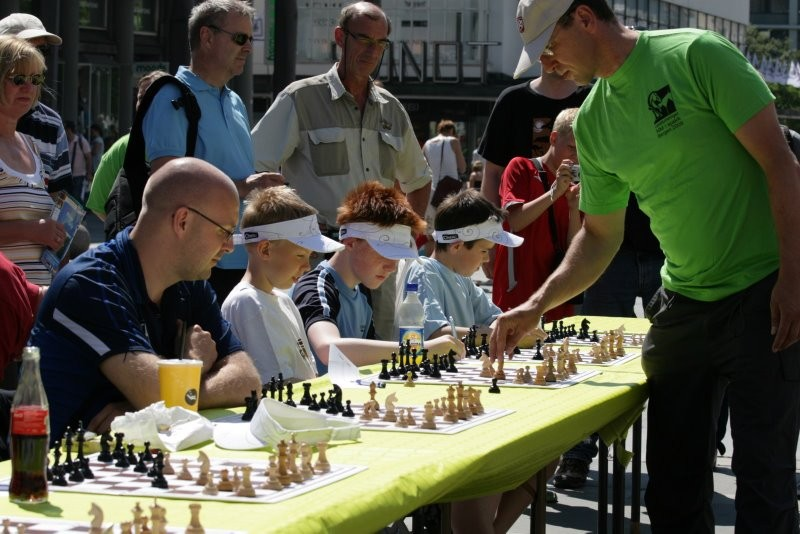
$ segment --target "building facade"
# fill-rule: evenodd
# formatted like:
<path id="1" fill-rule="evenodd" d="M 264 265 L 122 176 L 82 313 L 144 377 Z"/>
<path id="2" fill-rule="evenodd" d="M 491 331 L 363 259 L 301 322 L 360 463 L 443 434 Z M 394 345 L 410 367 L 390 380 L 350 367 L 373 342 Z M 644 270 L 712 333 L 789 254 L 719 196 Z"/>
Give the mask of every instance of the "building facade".
<path id="1" fill-rule="evenodd" d="M 375 76 L 405 104 L 421 143 L 433 134 L 435 122 L 444 117 L 456 121 L 466 151 L 471 152 L 482 133 L 497 95 L 511 83 L 521 46 L 515 19 L 517 0 L 376 0 L 392 19 L 391 43 Z M 135 83 L 141 75 L 157 67 L 172 72 L 189 58 L 186 22 L 194 0 L 0 0 L 0 17 L 18 10 L 38 15 L 49 30 L 60 34 L 65 43 L 48 53 L 48 84 L 53 93 L 46 99 L 68 119 L 74 119 L 86 129 L 92 123 L 102 124 L 109 138 L 129 129 L 133 111 Z M 275 69 L 274 35 L 282 22 L 275 19 L 276 2 L 294 1 L 297 6 L 296 74 L 298 78 L 325 72 L 337 57 L 332 33 L 342 7 L 351 0 L 252 0 L 256 11 L 252 60 L 245 74 L 232 81 L 232 86 L 252 108 L 251 122 L 256 123 L 273 99 L 272 82 Z M 688 26 L 715 30 L 743 47 L 750 11 L 749 0 L 608 0 L 625 25 L 653 29 Z M 760 3 L 782 3 L 778 0 L 760 0 Z"/>

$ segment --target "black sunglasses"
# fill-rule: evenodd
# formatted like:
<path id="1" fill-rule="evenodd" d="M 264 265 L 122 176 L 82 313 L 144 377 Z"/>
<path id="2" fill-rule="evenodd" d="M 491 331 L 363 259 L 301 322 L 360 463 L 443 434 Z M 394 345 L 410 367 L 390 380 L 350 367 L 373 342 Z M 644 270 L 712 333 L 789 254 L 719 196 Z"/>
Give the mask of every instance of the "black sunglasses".
<path id="1" fill-rule="evenodd" d="M 29 81 L 32 85 L 37 86 L 41 86 L 44 82 L 45 78 L 44 74 L 35 74 L 27 75 L 18 74 L 7 77 L 14 85 L 18 86 L 22 86 Z"/>
<path id="2" fill-rule="evenodd" d="M 253 36 L 245 33 L 239 32 L 234 33 L 223 29 L 215 25 L 207 25 L 214 30 L 227 34 L 231 36 L 231 40 L 236 44 L 240 46 L 244 46 L 248 41 L 251 43 L 253 42 Z"/>

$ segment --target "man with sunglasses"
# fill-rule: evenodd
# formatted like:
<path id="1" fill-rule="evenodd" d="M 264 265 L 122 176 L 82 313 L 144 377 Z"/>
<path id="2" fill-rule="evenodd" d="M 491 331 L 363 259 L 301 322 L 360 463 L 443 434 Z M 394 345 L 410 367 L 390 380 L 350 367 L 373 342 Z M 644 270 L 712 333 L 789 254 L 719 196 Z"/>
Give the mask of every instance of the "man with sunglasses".
<path id="1" fill-rule="evenodd" d="M 112 418 L 126 411 L 139 410 L 159 400 L 157 364 L 161 358 L 190 358 L 203 361 L 199 408 L 239 406 L 246 391 L 261 389 L 258 372 L 221 314 L 214 292 L 206 281 L 214 265 L 233 248 L 232 233 L 238 222 L 239 199 L 235 186 L 226 175 L 207 162 L 193 158 L 181 158 L 165 163 L 149 178 L 144 193 L 142 210 L 136 225 L 119 233 L 115 238 L 74 259 L 57 274 L 41 306 L 32 337 L 33 344 L 40 347 L 42 378 L 50 405 L 51 437 L 57 441 L 67 426 L 82 421 L 87 428 L 98 433 L 108 429 Z"/>
<path id="2" fill-rule="evenodd" d="M 326 73 L 292 83 L 283 90 L 253 130 L 253 147 L 257 156 L 256 169 L 276 172 L 280 168 L 287 180 L 303 199 L 317 209 L 323 229 L 328 235 L 337 236 L 337 210 L 346 194 L 364 182 L 376 179 L 388 187 L 398 183 L 415 212 L 424 217 L 430 194 L 430 173 L 409 118 L 400 102 L 386 89 L 376 86 L 371 76 L 380 65 L 384 52 L 390 45 L 391 24 L 386 14 L 371 2 L 357 2 L 343 7 L 333 39 L 341 51 L 340 60 Z M 394 283 L 391 279 L 373 294 L 376 330 L 381 339 L 393 339 Z"/>
<path id="3" fill-rule="evenodd" d="M 800 165 L 790 151 L 779 127 L 773 97 L 760 75 L 728 40 L 713 32 L 695 29 L 638 31 L 624 27 L 604 0 L 521 0 L 516 17 L 524 45 L 516 75 L 540 60 L 543 68 L 583 84 L 599 78 L 573 123 L 582 173 L 580 207 L 586 216 L 561 265 L 527 302 L 498 318 L 492 338 L 491 355 L 500 357 L 548 309 L 582 291 L 602 273 L 621 244 L 629 193 L 634 191 L 665 254 L 662 285 L 645 311 L 652 323 L 643 347 L 642 365 L 649 384 L 647 462 L 649 478 L 645 498 L 654 532 L 714 532 L 712 501 L 717 418 L 723 393 L 727 390 L 734 448 L 733 470 L 736 475 L 736 533 L 798 532 L 795 474 L 800 415 L 800 243 L 795 234 L 800 225 Z"/>
<path id="4" fill-rule="evenodd" d="M 68 143 L 65 130 L 61 116 L 54 110 L 44 104 L 40 100 L 17 123 L 17 130 L 32 137 L 38 149 L 41 160 L 48 178 L 48 191 L 53 192 L 72 187 L 72 178 Z M 46 51 L 48 46 L 61 46 L 62 40 L 59 36 L 47 31 L 39 18 L 26 13 L 13 13 L 0 20 L 0 35 L 15 35 L 28 41 L 39 49 L 47 57 Z"/>
<path id="5" fill-rule="evenodd" d="M 282 184 L 283 178 L 277 173 L 255 173 L 248 114 L 240 97 L 225 85 L 234 77 L 241 74 L 252 48 L 254 8 L 242 0 L 206 0 L 192 8 L 188 22 L 190 53 L 190 65 L 179 67 L 175 76 L 189 87 L 196 97 L 201 113 L 194 156 L 212 163 L 232 179 L 242 200 L 252 189 Z M 180 105 L 180 88 L 170 84 L 162 88 L 155 97 L 143 121 L 144 147 L 154 172 L 168 161 L 186 154 L 187 117 Z M 214 268 L 210 281 L 221 301 L 228 293 L 241 279 L 247 264 L 247 255 L 240 244 Z"/>

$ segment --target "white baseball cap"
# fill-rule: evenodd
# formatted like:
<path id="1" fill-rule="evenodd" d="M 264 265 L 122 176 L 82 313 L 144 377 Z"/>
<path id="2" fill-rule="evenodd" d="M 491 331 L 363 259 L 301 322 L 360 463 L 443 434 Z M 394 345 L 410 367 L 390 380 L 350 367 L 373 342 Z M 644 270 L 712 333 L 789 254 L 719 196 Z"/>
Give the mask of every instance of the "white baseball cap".
<path id="1" fill-rule="evenodd" d="M 340 227 L 339 234 L 340 241 L 345 238 L 351 237 L 364 239 L 377 252 L 385 258 L 396 260 L 405 259 L 418 259 L 418 253 L 416 244 L 411 234 L 411 228 L 405 225 L 381 226 L 369 223 L 355 222 L 345 224 Z"/>
<path id="2" fill-rule="evenodd" d="M 62 45 L 62 40 L 59 36 L 47 31 L 40 19 L 33 15 L 25 13 L 14 13 L 0 20 L 0 35 L 15 35 L 20 38 L 28 40 L 40 37 L 45 37 L 48 44 L 53 45 Z"/>
<path id="3" fill-rule="evenodd" d="M 567 12 L 573 0 L 520 0 L 518 4 L 516 19 L 518 27 L 523 43 L 523 49 L 516 69 L 513 76 L 515 80 L 536 63 L 550 39 L 558 19 Z"/>
<path id="4" fill-rule="evenodd" d="M 501 223 L 492 216 L 485 222 L 475 225 L 460 228 L 434 231 L 433 236 L 437 243 L 451 243 L 459 241 L 474 241 L 480 239 L 486 239 L 493 242 L 510 248 L 514 248 L 520 246 L 524 242 L 524 238 L 513 234 L 504 230 Z"/>
<path id="5" fill-rule="evenodd" d="M 340 440 L 357 440 L 360 436 L 360 425 L 352 420 L 346 418 L 330 416 L 325 414 L 287 405 L 274 399 L 262 398 L 251 421 L 223 422 L 214 422 L 213 436 L 216 445 L 224 449 L 239 450 L 257 449 L 267 446 L 275 447 L 281 440 L 289 441 L 294 434 L 296 441 L 312 443 Z"/>
<path id="6" fill-rule="evenodd" d="M 236 234 L 234 238 L 234 244 L 254 243 L 265 240 L 275 240 L 284 239 L 310 250 L 325 253 L 334 252 L 345 248 L 342 244 L 321 234 L 317 217 L 316 215 L 309 215 L 305 217 L 264 225 L 241 228 L 241 234 Z"/>

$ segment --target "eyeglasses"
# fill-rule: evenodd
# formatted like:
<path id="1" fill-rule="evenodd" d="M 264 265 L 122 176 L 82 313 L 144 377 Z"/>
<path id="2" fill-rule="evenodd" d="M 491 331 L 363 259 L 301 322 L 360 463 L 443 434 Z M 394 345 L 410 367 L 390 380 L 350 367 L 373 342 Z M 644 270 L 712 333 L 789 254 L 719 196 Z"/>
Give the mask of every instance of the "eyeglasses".
<path id="1" fill-rule="evenodd" d="M 223 233 L 224 237 L 224 242 L 229 241 L 232 237 L 235 231 L 227 229 L 221 225 L 198 210 L 189 206 L 186 206 L 186 209 L 198 215 L 210 223 L 214 225 L 220 229 Z"/>
<path id="2" fill-rule="evenodd" d="M 239 46 L 243 46 L 249 41 L 251 44 L 253 41 L 253 36 L 246 33 L 240 32 L 230 32 L 219 27 L 215 25 L 207 25 L 214 30 L 230 35 L 233 42 Z"/>
<path id="3" fill-rule="evenodd" d="M 385 50 L 390 46 L 391 42 L 389 39 L 375 39 L 363 34 L 359 33 L 355 34 L 344 28 L 343 27 L 343 31 L 349 36 L 353 38 L 360 43 L 365 46 L 372 47 L 376 47 Z"/>
<path id="4" fill-rule="evenodd" d="M 8 77 L 8 80 L 17 86 L 22 86 L 29 82 L 35 86 L 39 86 L 43 84 L 45 79 L 44 74 L 35 74 L 27 75 L 18 74 Z"/>

